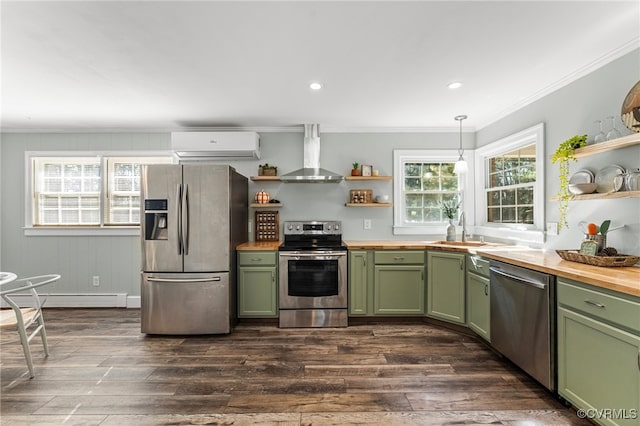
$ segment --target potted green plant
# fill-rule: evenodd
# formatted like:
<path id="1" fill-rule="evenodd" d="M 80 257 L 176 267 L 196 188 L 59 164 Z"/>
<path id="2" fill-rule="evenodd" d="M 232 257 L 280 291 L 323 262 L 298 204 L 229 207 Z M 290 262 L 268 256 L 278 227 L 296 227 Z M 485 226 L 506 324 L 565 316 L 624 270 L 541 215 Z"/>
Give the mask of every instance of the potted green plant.
<path id="1" fill-rule="evenodd" d="M 276 176 L 277 174 L 277 166 L 270 165 L 267 163 L 263 164 L 265 165 L 259 165 L 258 171 L 258 175 L 261 176 Z"/>
<path id="2" fill-rule="evenodd" d="M 360 173 L 359 163 L 357 162 L 353 162 L 352 165 L 351 175 L 354 176 L 360 176 L 361 172 Z"/>
<path id="3" fill-rule="evenodd" d="M 446 241 L 455 241 L 456 233 L 455 226 L 453 222 L 457 215 L 460 204 L 457 200 L 449 200 L 447 201 L 443 201 L 441 204 L 442 211 L 444 216 L 448 219 L 449 223 L 447 227 L 446 234 Z"/>
<path id="4" fill-rule="evenodd" d="M 568 202 L 571 197 L 568 186 L 569 184 L 569 161 L 576 161 L 574 154 L 575 150 L 586 145 L 587 134 L 583 135 L 576 135 L 560 144 L 551 158 L 552 164 L 559 163 L 559 189 L 557 193 L 557 197 L 559 204 L 559 230 L 563 227 L 568 227 L 566 216 L 568 207 Z"/>

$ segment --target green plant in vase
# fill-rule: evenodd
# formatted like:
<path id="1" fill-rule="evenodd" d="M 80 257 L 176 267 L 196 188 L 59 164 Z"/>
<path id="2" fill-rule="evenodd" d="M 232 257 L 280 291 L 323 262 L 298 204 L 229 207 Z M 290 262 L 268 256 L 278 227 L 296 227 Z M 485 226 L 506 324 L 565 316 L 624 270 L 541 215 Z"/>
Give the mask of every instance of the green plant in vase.
<path id="1" fill-rule="evenodd" d="M 576 135 L 560 144 L 551 158 L 552 164 L 559 163 L 559 188 L 557 195 L 559 206 L 559 230 L 563 227 L 568 227 L 567 218 L 568 202 L 571 198 L 571 194 L 568 187 L 569 183 L 569 161 L 576 161 L 574 154 L 575 150 L 586 145 L 587 135 Z"/>
<path id="2" fill-rule="evenodd" d="M 447 219 L 451 220 L 455 219 L 458 211 L 459 205 L 459 203 L 455 200 L 448 200 L 450 201 L 445 201 L 441 203 L 442 212 Z"/>

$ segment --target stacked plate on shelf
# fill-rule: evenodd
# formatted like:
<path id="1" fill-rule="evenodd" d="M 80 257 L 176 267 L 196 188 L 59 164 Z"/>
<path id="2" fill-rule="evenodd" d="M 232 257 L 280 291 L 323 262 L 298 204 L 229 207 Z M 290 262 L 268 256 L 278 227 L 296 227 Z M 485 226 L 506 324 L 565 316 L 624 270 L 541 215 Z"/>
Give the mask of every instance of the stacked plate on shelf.
<path id="1" fill-rule="evenodd" d="M 593 182 L 595 178 L 594 173 L 587 169 L 582 169 L 572 175 L 570 178 L 568 187 L 570 192 L 576 195 L 593 193 L 597 189 L 597 184 Z"/>
<path id="2" fill-rule="evenodd" d="M 594 192 L 603 193 L 617 192 L 623 188 L 624 179 L 616 179 L 617 176 L 625 174 L 625 169 L 619 165 L 613 164 L 600 169 L 596 174 L 587 169 L 582 169 L 572 175 L 569 181 L 569 188 L 570 192 L 577 195 L 582 194 L 589 194 Z"/>
<path id="3" fill-rule="evenodd" d="M 598 171 L 595 177 L 595 182 L 597 186 L 596 191 L 600 193 L 618 192 L 623 187 L 624 179 L 616 179 L 617 175 L 625 175 L 625 169 L 619 165 L 614 164 L 607 166 Z"/>

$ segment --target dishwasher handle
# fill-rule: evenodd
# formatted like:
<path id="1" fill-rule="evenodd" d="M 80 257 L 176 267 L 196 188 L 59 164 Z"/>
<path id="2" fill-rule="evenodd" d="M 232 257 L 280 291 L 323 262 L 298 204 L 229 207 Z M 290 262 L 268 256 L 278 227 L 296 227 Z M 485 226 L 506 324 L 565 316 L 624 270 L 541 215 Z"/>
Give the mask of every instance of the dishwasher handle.
<path id="1" fill-rule="evenodd" d="M 489 268 L 491 272 L 496 274 L 510 279 L 515 280 L 521 283 L 541 289 L 546 289 L 547 284 L 529 280 L 527 278 L 505 272 L 498 268 L 492 266 Z"/>

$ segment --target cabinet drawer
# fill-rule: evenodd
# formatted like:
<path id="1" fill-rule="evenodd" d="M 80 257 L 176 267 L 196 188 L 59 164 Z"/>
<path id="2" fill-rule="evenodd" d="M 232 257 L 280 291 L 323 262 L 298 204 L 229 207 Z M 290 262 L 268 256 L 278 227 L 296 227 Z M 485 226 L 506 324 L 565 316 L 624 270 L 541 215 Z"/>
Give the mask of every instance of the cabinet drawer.
<path id="1" fill-rule="evenodd" d="M 374 264 L 424 264 L 424 251 L 408 251 L 388 250 L 383 251 L 376 251 L 374 254 Z"/>
<path id="2" fill-rule="evenodd" d="M 473 272 L 477 274 L 485 277 L 489 277 L 489 261 L 480 257 L 472 255 L 473 256 L 469 256 L 469 260 L 467 263 L 467 269 L 469 272 Z"/>
<path id="3" fill-rule="evenodd" d="M 571 283 L 564 279 L 558 279 L 557 294 L 558 304 L 578 310 L 587 313 L 595 318 L 599 318 L 626 328 L 640 335 L 640 303 L 586 288 Z"/>
<path id="4" fill-rule="evenodd" d="M 275 252 L 245 251 L 247 252 L 238 252 L 238 264 L 241 266 L 257 266 L 276 265 L 276 257 L 277 253 Z"/>

